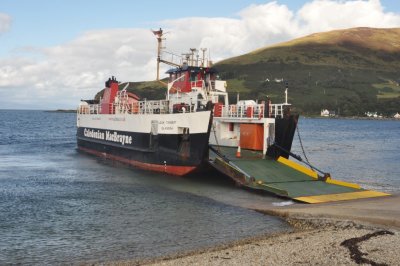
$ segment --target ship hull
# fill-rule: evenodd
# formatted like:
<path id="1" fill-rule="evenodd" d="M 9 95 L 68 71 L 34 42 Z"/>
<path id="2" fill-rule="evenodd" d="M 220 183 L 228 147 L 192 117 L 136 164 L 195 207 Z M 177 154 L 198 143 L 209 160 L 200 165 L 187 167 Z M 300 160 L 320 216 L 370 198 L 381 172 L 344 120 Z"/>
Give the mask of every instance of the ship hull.
<path id="1" fill-rule="evenodd" d="M 177 175 L 186 175 L 198 169 L 208 159 L 208 142 L 211 124 L 211 111 L 181 114 L 137 115 L 78 115 L 77 130 L 77 145 L 79 150 L 87 153 L 128 164 L 142 169 Z"/>

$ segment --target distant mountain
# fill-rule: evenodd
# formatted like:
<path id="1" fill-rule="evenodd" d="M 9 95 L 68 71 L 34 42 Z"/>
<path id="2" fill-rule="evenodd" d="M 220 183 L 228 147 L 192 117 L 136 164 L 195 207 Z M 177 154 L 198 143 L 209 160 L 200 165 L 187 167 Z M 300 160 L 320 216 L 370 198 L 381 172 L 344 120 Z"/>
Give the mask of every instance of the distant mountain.
<path id="1" fill-rule="evenodd" d="M 353 28 L 312 34 L 308 36 L 282 43 L 258 49 L 253 52 L 219 62 L 215 66 L 219 72 L 220 78 L 228 81 L 228 88 L 232 102 L 236 102 L 236 92 L 240 93 L 240 99 L 264 99 L 269 96 L 275 103 L 284 102 L 284 91 L 286 81 L 289 87 L 289 101 L 300 114 L 318 114 L 323 109 L 334 110 L 342 116 L 362 115 L 368 111 L 389 115 L 400 111 L 400 28 L 388 29 L 362 28 Z M 132 91 L 144 98 L 153 99 L 160 99 L 165 98 L 166 87 L 157 82 L 130 82 L 128 90 Z M 126 85 L 122 83 L 121 88 Z"/>
<path id="2" fill-rule="evenodd" d="M 334 110 L 342 115 L 361 115 L 368 111 L 376 111 L 386 114 L 394 113 L 400 110 L 400 28 L 392 29 L 353 28 L 344 30 L 337 30 L 314 34 L 275 45 L 258 49 L 250 53 L 219 62 L 216 66 L 220 73 L 220 78 L 228 80 L 228 89 L 240 92 L 241 97 L 255 97 L 260 99 L 269 96 L 275 102 L 283 102 L 285 82 L 289 83 L 289 99 L 301 113 L 316 114 L 322 109 Z"/>

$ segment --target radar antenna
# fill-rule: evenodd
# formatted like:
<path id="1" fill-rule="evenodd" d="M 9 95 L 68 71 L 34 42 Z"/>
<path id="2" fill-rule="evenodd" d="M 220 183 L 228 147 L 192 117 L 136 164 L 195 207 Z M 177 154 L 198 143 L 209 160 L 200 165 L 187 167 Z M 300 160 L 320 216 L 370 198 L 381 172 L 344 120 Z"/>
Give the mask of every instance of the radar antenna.
<path id="1" fill-rule="evenodd" d="M 207 48 L 200 48 L 200 49 L 202 52 L 202 61 L 201 66 L 204 67 L 205 67 L 205 53 L 207 50 Z"/>
<path id="2" fill-rule="evenodd" d="M 158 44 L 157 51 L 157 81 L 159 81 L 160 80 L 159 75 L 160 66 L 160 62 L 177 67 L 180 67 L 180 65 L 172 62 L 161 59 L 161 50 L 166 47 L 163 47 L 162 44 L 163 40 L 165 40 L 165 38 L 163 37 L 166 33 L 165 34 L 161 28 L 158 30 L 152 30 L 153 34 L 156 36 Z"/>

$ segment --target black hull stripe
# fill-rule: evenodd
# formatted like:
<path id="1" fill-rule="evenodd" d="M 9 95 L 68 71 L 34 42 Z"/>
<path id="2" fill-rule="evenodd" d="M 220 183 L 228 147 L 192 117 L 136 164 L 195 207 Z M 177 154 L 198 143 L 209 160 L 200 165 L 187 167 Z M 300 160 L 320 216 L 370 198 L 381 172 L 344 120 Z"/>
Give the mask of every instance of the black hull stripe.
<path id="1" fill-rule="evenodd" d="M 124 146 L 106 141 L 99 140 L 93 139 L 86 137 L 77 136 L 77 139 L 84 141 L 92 142 L 101 145 L 114 146 L 112 147 L 122 148 L 128 150 L 144 152 L 154 152 L 157 150 L 148 148 L 149 149 L 143 148 L 127 146 Z"/>
<path id="2" fill-rule="evenodd" d="M 181 176 L 186 175 L 196 170 L 198 168 L 195 166 L 181 166 L 165 165 L 161 165 L 139 162 L 140 161 L 130 160 L 119 156 L 102 153 L 101 153 L 97 151 L 86 148 L 80 147 L 77 148 L 82 151 L 96 156 L 103 157 L 114 160 L 134 166 L 142 169 L 175 175 Z"/>
<path id="3" fill-rule="evenodd" d="M 96 138 L 84 136 L 84 130 L 87 128 L 78 128 L 77 133 L 77 139 L 78 147 L 83 147 L 98 152 L 122 157 L 127 159 L 145 163 L 160 165 L 165 164 L 179 166 L 197 166 L 207 159 L 209 133 L 197 134 L 191 134 L 187 136 L 164 134 L 159 134 L 155 136 L 148 133 L 126 132 L 115 131 L 119 134 L 132 138 L 132 142 L 123 145 L 118 142 L 105 140 L 105 136 L 100 134 L 105 130 L 97 129 L 89 129 L 98 132 Z"/>

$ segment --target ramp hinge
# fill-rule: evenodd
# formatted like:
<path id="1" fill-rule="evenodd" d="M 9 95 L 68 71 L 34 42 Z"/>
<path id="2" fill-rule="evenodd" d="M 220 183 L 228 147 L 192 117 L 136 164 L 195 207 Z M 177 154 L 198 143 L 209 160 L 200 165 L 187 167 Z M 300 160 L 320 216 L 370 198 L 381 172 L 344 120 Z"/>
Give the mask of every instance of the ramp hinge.
<path id="1" fill-rule="evenodd" d="M 322 176 L 318 176 L 318 180 L 323 181 L 328 181 L 326 180 L 331 179 L 331 177 L 330 173 L 324 173 L 324 175 Z"/>

